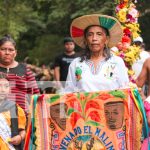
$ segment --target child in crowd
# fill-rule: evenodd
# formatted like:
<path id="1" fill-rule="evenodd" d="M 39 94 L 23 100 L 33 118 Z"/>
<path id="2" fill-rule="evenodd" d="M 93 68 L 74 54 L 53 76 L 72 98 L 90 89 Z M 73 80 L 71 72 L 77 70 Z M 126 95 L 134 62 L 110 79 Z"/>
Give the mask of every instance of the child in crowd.
<path id="1" fill-rule="evenodd" d="M 0 149 L 7 150 L 11 149 L 12 150 L 21 150 L 23 149 L 22 144 L 25 138 L 25 134 L 26 120 L 25 114 L 22 108 L 19 107 L 15 102 L 8 100 L 8 94 L 10 94 L 10 84 L 8 79 L 7 78 L 6 74 L 2 73 L 0 73 Z"/>

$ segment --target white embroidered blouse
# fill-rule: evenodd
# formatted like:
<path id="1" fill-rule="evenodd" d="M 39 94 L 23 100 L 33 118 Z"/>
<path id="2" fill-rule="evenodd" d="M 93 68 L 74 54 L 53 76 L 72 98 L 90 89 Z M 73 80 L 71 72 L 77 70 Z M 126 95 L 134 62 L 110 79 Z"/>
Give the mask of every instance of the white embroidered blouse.
<path id="1" fill-rule="evenodd" d="M 122 88 L 128 85 L 129 81 L 127 70 L 123 61 L 120 57 L 112 55 L 108 60 L 106 60 L 100 61 L 98 66 L 96 67 L 98 68 L 94 68 L 94 65 L 92 61 L 88 60 L 81 62 L 79 57 L 73 60 L 74 61 L 70 64 L 65 89 L 64 93 L 75 92 L 93 92 L 103 90 L 113 90 L 117 89 Z"/>

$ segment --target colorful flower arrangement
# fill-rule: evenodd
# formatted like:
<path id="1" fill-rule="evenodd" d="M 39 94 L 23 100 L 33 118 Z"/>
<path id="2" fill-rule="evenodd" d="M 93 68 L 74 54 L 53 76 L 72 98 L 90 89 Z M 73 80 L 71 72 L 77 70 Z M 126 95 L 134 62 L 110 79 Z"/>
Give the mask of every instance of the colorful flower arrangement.
<path id="1" fill-rule="evenodd" d="M 115 54 L 123 58 L 128 69 L 128 73 L 131 81 L 134 81 L 134 71 L 132 71 L 132 66 L 135 61 L 139 58 L 140 52 L 140 47 L 138 47 L 134 45 L 132 45 L 132 40 L 138 37 L 141 31 L 140 32 L 138 21 L 139 13 L 136 9 L 136 7 L 134 3 L 130 0 L 117 0 L 117 4 L 118 4 L 116 7 L 116 16 L 122 25 L 123 31 L 124 34 L 121 42 L 119 44 L 118 42 L 117 49 L 119 50 L 115 51 Z"/>

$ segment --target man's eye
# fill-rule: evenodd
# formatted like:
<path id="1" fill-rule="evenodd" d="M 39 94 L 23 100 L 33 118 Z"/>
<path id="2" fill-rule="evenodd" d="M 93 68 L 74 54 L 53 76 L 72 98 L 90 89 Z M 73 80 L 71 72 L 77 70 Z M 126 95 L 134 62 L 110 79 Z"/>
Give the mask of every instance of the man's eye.
<path id="1" fill-rule="evenodd" d="M 113 113 L 115 114 L 119 114 L 118 111 L 114 111 Z"/>
<path id="2" fill-rule="evenodd" d="M 98 32 L 97 35 L 102 35 L 102 33 Z"/>
<path id="3" fill-rule="evenodd" d="M 92 33 L 88 33 L 87 36 L 92 36 Z"/>

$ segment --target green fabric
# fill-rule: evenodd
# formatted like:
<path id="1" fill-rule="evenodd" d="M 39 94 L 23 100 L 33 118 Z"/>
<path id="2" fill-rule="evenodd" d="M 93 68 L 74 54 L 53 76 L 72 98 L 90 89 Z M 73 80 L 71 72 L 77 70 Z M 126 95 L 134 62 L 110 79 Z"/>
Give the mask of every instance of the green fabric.
<path id="1" fill-rule="evenodd" d="M 116 21 L 110 18 L 103 17 L 99 17 L 100 26 L 107 28 L 108 30 L 112 28 L 116 22 Z"/>
<path id="2" fill-rule="evenodd" d="M 35 117 L 34 119 L 35 115 L 35 108 L 37 103 L 38 97 L 38 95 L 34 95 L 33 100 L 34 98 L 33 103 L 33 107 L 32 112 L 33 110 L 33 116 L 30 116 L 33 118 L 31 119 L 32 125 L 31 138 L 32 144 L 30 144 L 30 148 L 28 149 L 33 150 L 33 146 L 35 143 L 35 125 L 34 127 L 35 121 Z"/>
<path id="3" fill-rule="evenodd" d="M 138 105 L 140 109 L 143 116 L 143 134 L 144 138 L 148 138 L 148 150 L 150 150 L 150 142 L 148 136 L 149 138 L 149 129 L 147 119 L 145 110 L 142 99 L 137 89 L 135 89 L 133 90 L 134 96 L 135 96 L 138 103 Z"/>

